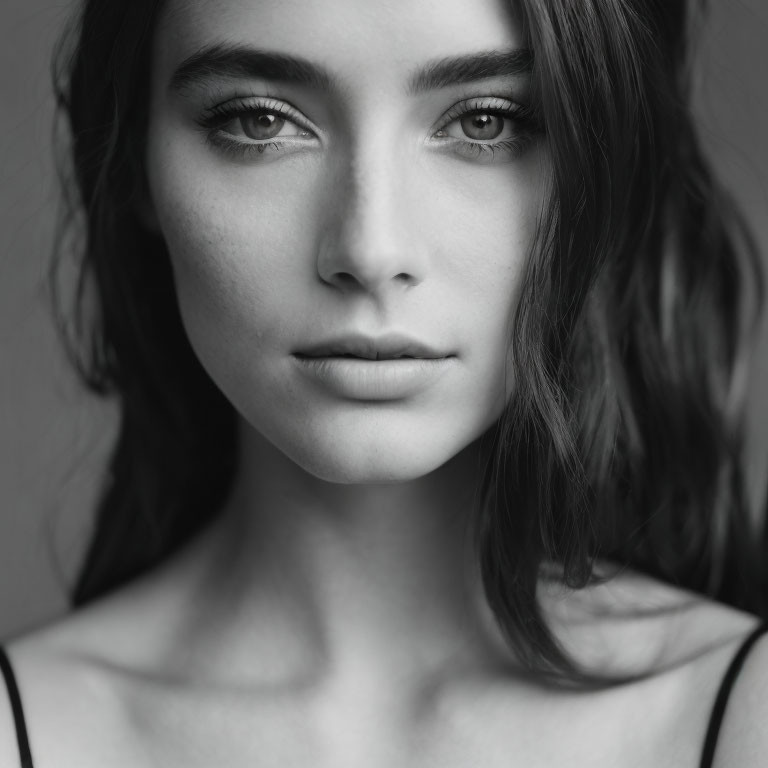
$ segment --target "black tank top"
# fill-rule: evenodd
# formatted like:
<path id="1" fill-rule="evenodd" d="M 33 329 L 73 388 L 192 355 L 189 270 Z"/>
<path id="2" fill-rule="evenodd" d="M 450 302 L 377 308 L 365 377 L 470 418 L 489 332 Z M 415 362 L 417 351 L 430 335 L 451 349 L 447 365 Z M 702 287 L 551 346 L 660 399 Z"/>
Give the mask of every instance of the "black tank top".
<path id="1" fill-rule="evenodd" d="M 742 643 L 725 673 L 717 694 L 708 725 L 699 768 L 712 768 L 715 751 L 720 730 L 729 697 L 739 673 L 749 652 L 759 638 L 768 631 L 768 622 L 757 627 Z M 0 646 L 0 667 L 4 676 L 12 709 L 20 756 L 20 768 L 34 768 L 21 699 L 15 675 L 9 659 L 2 646 Z"/>

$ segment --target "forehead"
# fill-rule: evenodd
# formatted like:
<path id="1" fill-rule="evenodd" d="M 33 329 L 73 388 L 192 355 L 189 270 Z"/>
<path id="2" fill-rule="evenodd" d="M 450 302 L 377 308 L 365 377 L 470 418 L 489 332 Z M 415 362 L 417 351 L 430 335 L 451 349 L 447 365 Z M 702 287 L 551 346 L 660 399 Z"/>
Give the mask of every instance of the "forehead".
<path id="1" fill-rule="evenodd" d="M 491 50 L 506 50 L 525 47 L 521 17 L 513 2 L 501 0 L 167 0 L 155 35 L 155 63 L 162 70 L 169 70 L 197 51 L 212 44 L 241 44 L 271 51 L 285 52 L 320 63 L 339 76 L 353 79 L 358 75 L 377 73 L 379 77 L 397 78 L 427 60 Z"/>

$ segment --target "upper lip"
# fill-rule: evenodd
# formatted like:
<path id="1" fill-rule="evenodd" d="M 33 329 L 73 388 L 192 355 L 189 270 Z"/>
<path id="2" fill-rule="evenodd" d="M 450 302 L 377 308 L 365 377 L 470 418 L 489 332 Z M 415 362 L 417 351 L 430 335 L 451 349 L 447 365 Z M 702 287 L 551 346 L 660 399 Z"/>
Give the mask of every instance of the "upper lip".
<path id="1" fill-rule="evenodd" d="M 398 334 L 390 334 L 377 337 L 372 337 L 361 335 L 348 335 L 335 338 L 308 345 L 295 353 L 299 357 L 353 356 L 370 360 L 393 359 L 404 357 L 427 359 L 435 359 L 453 356 L 438 350 L 422 342 Z"/>

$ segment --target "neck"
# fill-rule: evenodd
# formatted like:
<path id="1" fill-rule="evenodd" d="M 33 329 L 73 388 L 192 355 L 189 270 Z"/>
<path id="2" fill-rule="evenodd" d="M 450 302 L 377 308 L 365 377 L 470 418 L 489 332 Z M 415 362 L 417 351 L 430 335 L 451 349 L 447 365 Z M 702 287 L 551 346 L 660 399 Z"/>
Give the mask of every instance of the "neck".
<path id="1" fill-rule="evenodd" d="M 211 536 L 209 566 L 204 582 L 208 605 L 215 606 L 205 621 L 215 627 L 216 643 L 225 642 L 227 658 L 264 658 L 271 648 L 279 647 L 278 675 L 313 674 L 366 677 L 433 673 L 446 664 L 477 663 L 478 658 L 498 654 L 498 644 L 479 584 L 470 530 L 485 455 L 478 440 L 433 473 L 407 482 L 371 485 L 345 485 L 326 482 L 308 474 L 251 429 L 243 433 L 240 470 L 230 502 Z"/>

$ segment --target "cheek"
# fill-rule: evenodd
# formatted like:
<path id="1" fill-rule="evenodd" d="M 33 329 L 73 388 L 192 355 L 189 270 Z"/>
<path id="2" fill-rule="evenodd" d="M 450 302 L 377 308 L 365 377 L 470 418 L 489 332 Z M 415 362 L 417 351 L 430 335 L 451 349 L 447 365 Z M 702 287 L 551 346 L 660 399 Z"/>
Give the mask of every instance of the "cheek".
<path id="1" fill-rule="evenodd" d="M 299 172 L 274 174 L 262 182 L 258 174 L 222 164 L 190 163 L 168 151 L 154 168 L 151 178 L 152 195 L 162 233 L 167 243 L 174 271 L 181 314 L 193 346 L 204 359 L 208 350 L 224 347 L 231 352 L 244 347 L 243 361 L 252 361 L 254 351 L 268 347 L 271 339 L 279 338 L 286 306 L 299 300 L 307 280 L 314 226 L 309 214 L 316 192 Z M 230 353 L 227 365 L 237 364 L 238 356 Z"/>
<path id="2" fill-rule="evenodd" d="M 446 291 L 453 291 L 453 306 L 460 314 L 464 325 L 472 330 L 471 354 L 483 357 L 483 364 L 500 370 L 505 359 L 511 321 L 516 309 L 524 271 L 528 261 L 545 198 L 546 156 L 542 150 L 535 149 L 517 162 L 493 168 L 468 167 L 457 185 L 455 178 L 443 185 L 441 215 L 432 222 L 431 228 L 437 239 L 440 256 L 440 274 L 446 276 Z"/>

